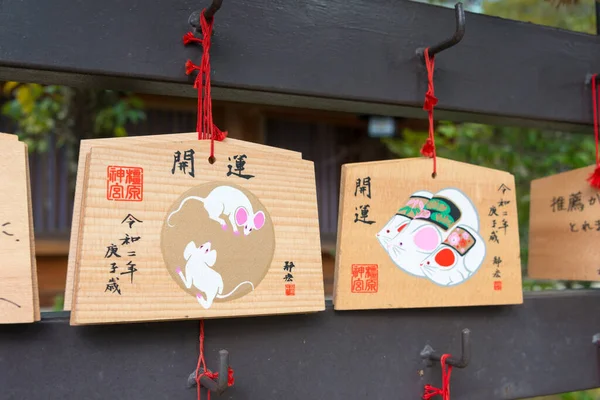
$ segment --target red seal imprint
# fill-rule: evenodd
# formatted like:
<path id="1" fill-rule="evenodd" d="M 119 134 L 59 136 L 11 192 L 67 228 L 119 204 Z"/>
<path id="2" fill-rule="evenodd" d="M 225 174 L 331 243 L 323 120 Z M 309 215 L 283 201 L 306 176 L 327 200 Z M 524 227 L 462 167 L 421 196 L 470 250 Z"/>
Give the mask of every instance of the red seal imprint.
<path id="1" fill-rule="evenodd" d="M 288 296 L 295 296 L 295 284 L 285 284 L 285 295 Z"/>
<path id="2" fill-rule="evenodd" d="M 351 291 L 353 293 L 377 293 L 378 289 L 378 264 L 352 264 Z"/>
<path id="3" fill-rule="evenodd" d="M 139 167 L 115 166 L 107 166 L 107 199 L 114 201 L 126 201 L 141 202 L 143 199 L 143 168 Z"/>
<path id="4" fill-rule="evenodd" d="M 502 289 L 502 281 L 494 281 L 494 290 L 497 291 L 501 291 Z"/>

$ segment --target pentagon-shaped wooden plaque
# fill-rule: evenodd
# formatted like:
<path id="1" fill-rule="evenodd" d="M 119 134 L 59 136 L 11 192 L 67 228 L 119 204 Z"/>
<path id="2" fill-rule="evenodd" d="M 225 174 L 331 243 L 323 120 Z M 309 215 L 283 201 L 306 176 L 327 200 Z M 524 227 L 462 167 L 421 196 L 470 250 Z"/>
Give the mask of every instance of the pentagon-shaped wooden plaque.
<path id="1" fill-rule="evenodd" d="M 75 275 L 77 250 L 79 245 L 79 231 L 81 214 L 82 196 L 86 164 L 86 159 L 93 147 L 120 147 L 128 149 L 134 149 L 139 145 L 158 143 L 167 143 L 176 141 L 195 140 L 199 134 L 195 133 L 182 133 L 142 136 L 135 136 L 115 138 L 90 139 L 81 141 L 80 148 L 75 191 L 68 263 L 65 292 L 64 309 L 71 310 L 74 276 Z M 255 148 L 265 152 L 271 152 L 275 151 L 282 155 L 288 155 L 289 157 L 301 159 L 300 153 L 233 139 L 226 139 L 230 143 L 234 143 L 241 147 Z"/>
<path id="2" fill-rule="evenodd" d="M 324 297 L 314 167 L 312 162 L 300 159 L 297 152 L 265 150 L 260 145 L 240 145 L 240 141 L 215 142 L 216 163 L 209 164 L 209 144 L 205 141 L 187 141 L 142 145 L 131 148 L 92 148 L 88 158 L 83 198 L 82 217 L 71 320 L 71 324 L 89 324 L 281 314 L 320 311 L 324 309 Z"/>
<path id="3" fill-rule="evenodd" d="M 337 310 L 354 309 L 441 307 L 508 304 L 522 304 L 521 272 L 514 177 L 509 173 L 438 158 L 438 176 L 431 178 L 431 159 L 417 158 L 388 161 L 348 164 L 342 167 L 341 189 L 334 290 L 334 303 Z"/>

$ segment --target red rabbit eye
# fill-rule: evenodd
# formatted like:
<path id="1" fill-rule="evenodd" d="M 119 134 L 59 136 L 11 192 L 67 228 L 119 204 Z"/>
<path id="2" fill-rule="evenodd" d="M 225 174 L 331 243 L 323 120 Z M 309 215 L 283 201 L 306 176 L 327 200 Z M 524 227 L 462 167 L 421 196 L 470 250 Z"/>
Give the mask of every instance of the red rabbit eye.
<path id="1" fill-rule="evenodd" d="M 435 258 L 436 263 L 442 267 L 446 267 L 446 268 L 451 266 L 454 265 L 456 259 L 455 255 L 453 251 L 447 248 L 440 250 L 436 255 Z"/>

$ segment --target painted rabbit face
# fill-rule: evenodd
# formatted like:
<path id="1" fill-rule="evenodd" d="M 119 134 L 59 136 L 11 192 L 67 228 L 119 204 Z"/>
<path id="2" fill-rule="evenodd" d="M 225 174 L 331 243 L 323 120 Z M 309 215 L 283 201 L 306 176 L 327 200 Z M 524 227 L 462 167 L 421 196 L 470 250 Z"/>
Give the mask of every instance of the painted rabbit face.
<path id="1" fill-rule="evenodd" d="M 466 226 L 459 226 L 451 232 L 447 239 L 428 257 L 421 264 L 424 273 L 430 280 L 439 285 L 446 286 L 453 286 L 462 283 L 473 275 L 480 267 L 485 257 L 485 243 L 477 232 Z"/>
<path id="2" fill-rule="evenodd" d="M 462 220 L 473 222 L 478 226 L 478 217 L 476 209 L 471 202 L 463 193 L 456 189 L 444 189 L 434 195 L 408 225 L 393 240 L 389 250 L 390 256 L 397 266 L 409 273 L 418 276 L 425 276 L 420 264 L 428 256 L 449 236 L 452 227 Z"/>
<path id="3" fill-rule="evenodd" d="M 424 207 L 427 201 L 431 198 L 432 194 L 426 191 L 418 191 L 411 195 L 405 206 L 401 207 L 397 212 L 377 234 L 376 237 L 383 248 L 387 251 L 392 242 L 392 239 L 398 235 L 408 224 Z"/>
<path id="4" fill-rule="evenodd" d="M 394 240 L 389 251 L 390 256 L 396 265 L 405 271 L 413 275 L 424 277 L 424 273 L 419 264 L 434 250 L 439 246 L 443 239 L 441 230 L 433 224 L 423 220 L 412 220 Z"/>

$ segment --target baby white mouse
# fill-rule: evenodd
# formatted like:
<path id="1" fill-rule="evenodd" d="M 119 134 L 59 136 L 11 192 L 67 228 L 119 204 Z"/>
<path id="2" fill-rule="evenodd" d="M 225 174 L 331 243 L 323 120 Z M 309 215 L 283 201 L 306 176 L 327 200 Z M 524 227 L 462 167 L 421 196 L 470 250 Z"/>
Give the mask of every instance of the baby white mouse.
<path id="1" fill-rule="evenodd" d="M 239 284 L 228 294 L 222 295 L 223 286 L 223 281 L 222 277 L 218 272 L 211 268 L 215 265 L 217 257 L 217 251 L 211 249 L 211 243 L 207 242 L 199 247 L 192 241 L 186 245 L 184 252 L 184 257 L 187 262 L 185 268 L 185 274 L 178 267 L 176 271 L 184 283 L 188 290 L 193 286 L 205 295 L 198 293 L 196 297 L 200 305 L 206 309 L 210 308 L 215 298 L 226 298 L 230 296 L 241 286 L 245 284 L 251 285 L 254 291 L 254 285 L 249 281 L 244 281 Z"/>
<path id="2" fill-rule="evenodd" d="M 423 262 L 421 266 L 425 274 L 430 280 L 439 285 L 446 286 L 453 286 L 462 283 L 469 278 L 479 269 L 485 258 L 486 250 L 484 241 L 476 231 L 467 226 L 459 226 L 453 230 L 445 241 L 428 257 Z"/>
<path id="3" fill-rule="evenodd" d="M 211 191 L 206 198 L 195 196 L 190 196 L 183 199 L 177 210 L 173 211 L 167 218 L 167 223 L 171 228 L 170 218 L 180 210 L 188 200 L 196 200 L 202 202 L 208 214 L 209 218 L 221 224 L 222 228 L 226 231 L 227 227 L 225 220 L 221 218 L 221 215 L 227 216 L 229 220 L 235 235 L 239 235 L 238 226 L 243 226 L 245 235 L 249 235 L 254 230 L 259 230 L 264 226 L 266 219 L 263 211 L 254 212 L 250 201 L 243 192 L 235 188 L 228 186 L 218 186 Z"/>

